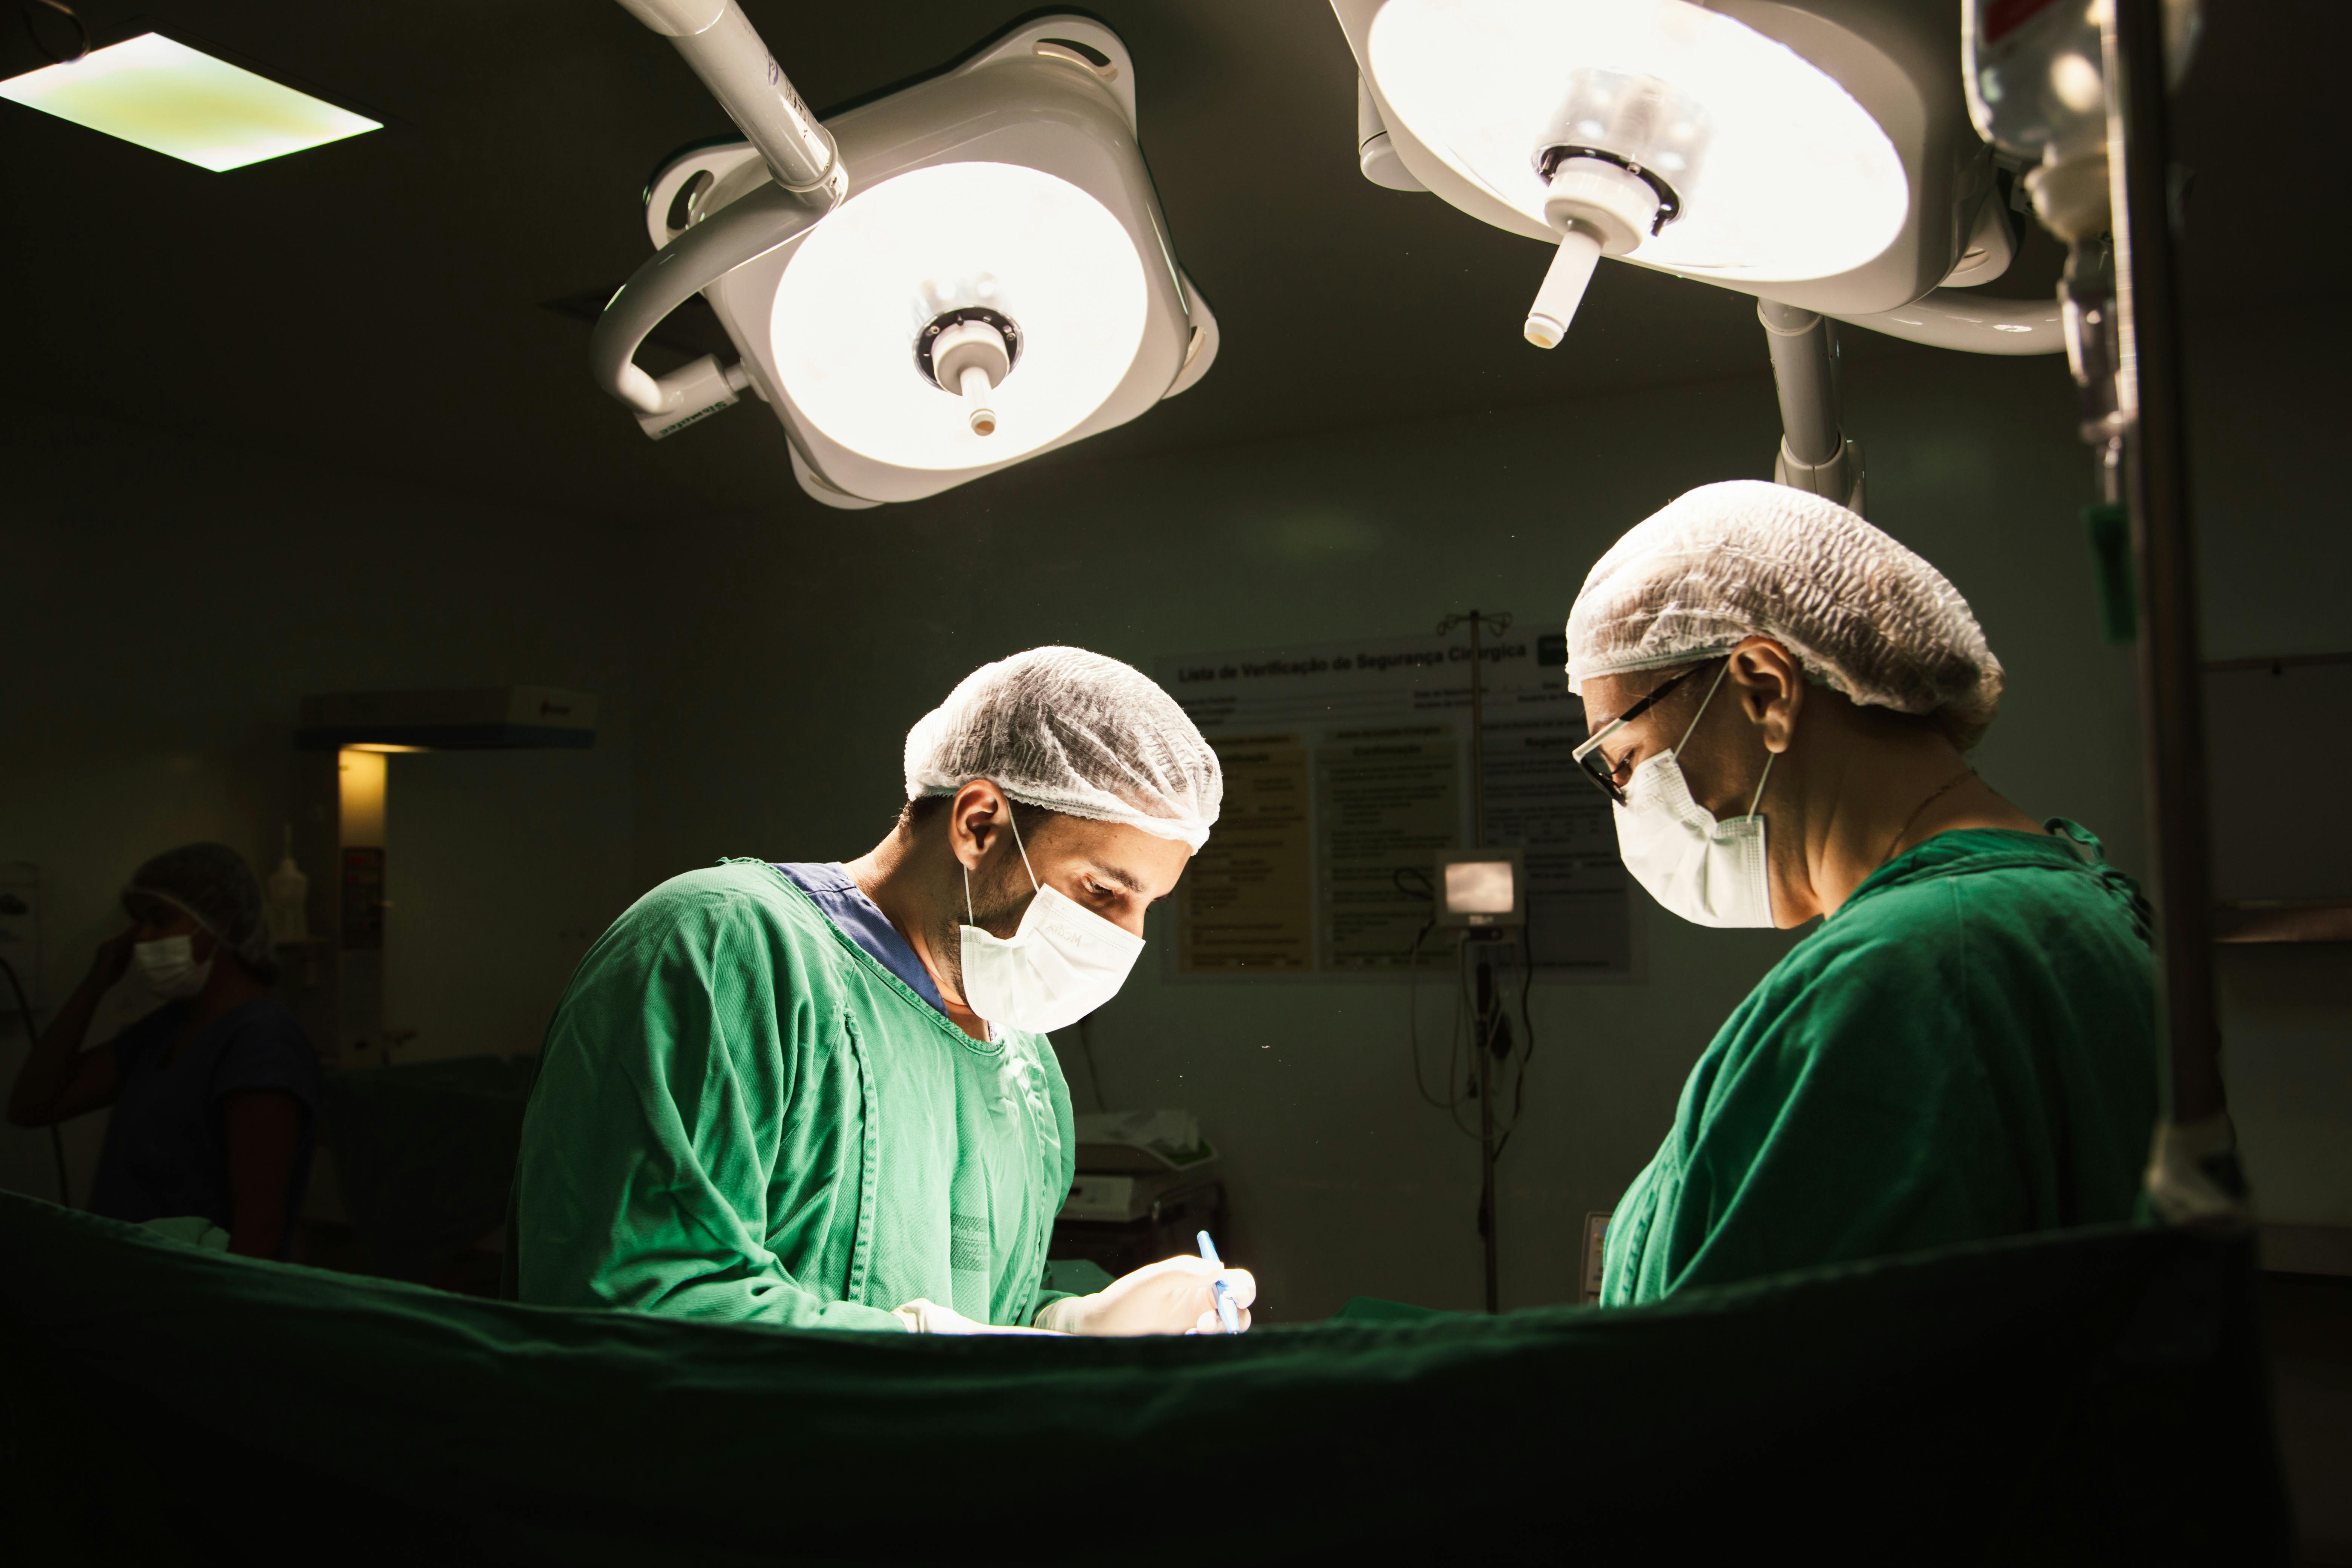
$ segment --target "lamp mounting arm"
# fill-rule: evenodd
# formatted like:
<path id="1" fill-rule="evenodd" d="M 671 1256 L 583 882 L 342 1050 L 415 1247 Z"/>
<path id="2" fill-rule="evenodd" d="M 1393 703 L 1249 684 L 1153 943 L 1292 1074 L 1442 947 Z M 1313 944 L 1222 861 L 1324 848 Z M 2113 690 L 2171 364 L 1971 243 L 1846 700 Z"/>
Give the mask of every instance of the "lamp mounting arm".
<path id="1" fill-rule="evenodd" d="M 743 368 L 699 362 L 657 380 L 634 364 L 634 355 L 646 335 L 675 309 L 729 272 L 794 238 L 832 210 L 846 195 L 847 175 L 833 137 L 815 119 L 734 0 L 619 0 L 647 28 L 668 38 L 763 159 L 773 181 L 692 226 L 652 257 L 608 302 L 591 336 L 591 374 L 608 394 L 631 407 L 656 437 L 730 403 L 751 381 Z"/>
<path id="2" fill-rule="evenodd" d="M 767 184 L 684 232 L 645 262 L 606 305 L 590 335 L 591 374 L 603 390 L 643 416 L 685 413 L 693 366 L 657 380 L 634 363 L 634 355 L 648 333 L 679 305 L 730 271 L 799 237 L 825 215 L 786 190 Z"/>
<path id="3" fill-rule="evenodd" d="M 846 195 L 847 178 L 832 135 L 818 122 L 734 0 L 619 0 L 627 10 L 652 31 L 667 37 L 764 160 L 778 186 L 826 211 Z"/>
<path id="4" fill-rule="evenodd" d="M 1758 317 L 1766 331 L 1784 430 L 1775 464 L 1775 482 L 1825 497 L 1859 513 L 1865 510 L 1863 458 L 1860 446 L 1843 433 L 1834 363 L 1835 347 L 1828 321 L 1819 314 L 1769 300 L 1759 300 Z"/>

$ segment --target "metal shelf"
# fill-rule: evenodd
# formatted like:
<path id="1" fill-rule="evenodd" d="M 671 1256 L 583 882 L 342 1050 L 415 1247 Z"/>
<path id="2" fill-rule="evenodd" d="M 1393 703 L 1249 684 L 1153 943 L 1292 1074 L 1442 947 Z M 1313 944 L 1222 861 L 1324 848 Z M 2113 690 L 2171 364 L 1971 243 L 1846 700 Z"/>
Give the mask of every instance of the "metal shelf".
<path id="1" fill-rule="evenodd" d="M 2249 900 L 2222 904 L 2214 913 L 2215 942 L 2223 943 L 2333 942 L 2352 942 L 2352 900 Z"/>

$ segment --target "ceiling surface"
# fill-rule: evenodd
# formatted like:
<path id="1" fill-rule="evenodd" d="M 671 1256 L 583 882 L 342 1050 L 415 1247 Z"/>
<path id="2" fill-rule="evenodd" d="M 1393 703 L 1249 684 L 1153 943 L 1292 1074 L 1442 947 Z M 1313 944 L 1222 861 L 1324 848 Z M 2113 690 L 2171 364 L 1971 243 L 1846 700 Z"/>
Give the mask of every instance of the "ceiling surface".
<path id="1" fill-rule="evenodd" d="M 586 325 L 562 303 L 606 294 L 648 254 L 638 195 L 663 154 L 729 126 L 675 52 L 615 5 L 587 0 L 154 0 L 79 6 L 100 45 L 156 25 L 375 114 L 389 129 L 247 169 L 215 174 L 9 103 L 0 103 L 10 270 L 18 276 L 9 351 L 11 397 L 577 516 L 649 515 L 680 507 L 799 507 L 776 424 L 751 406 L 655 446 L 585 378 Z M 1138 421 L 1038 462 L 1082 462 L 1432 418 L 1762 371 L 1765 348 L 1747 297 L 1624 266 L 1603 266 L 1566 345 L 1547 354 L 1522 343 L 1517 326 L 1548 258 L 1542 246 L 1472 222 L 1430 196 L 1372 187 L 1355 168 L 1353 61 L 1321 0 L 1105 0 L 1090 8 L 1127 39 L 1136 65 L 1142 140 L 1184 266 L 1219 313 L 1221 356 L 1200 385 Z M 940 65 L 1025 11 L 932 0 L 818 6 L 745 0 L 746 10 L 810 102 L 820 107 Z M 2225 31 L 2210 39 L 2182 108 L 2181 143 L 2252 115 L 2302 64 L 2264 59 Z M 2192 247 L 2187 266 L 2193 306 L 2222 309 L 2234 287 L 2225 258 Z M 1990 292 L 2045 295 L 2056 258 L 2037 230 L 2018 267 Z M 2342 56 L 2347 8 L 2310 1 L 2314 63 Z M 0 76 L 45 63 L 20 28 L 0 41 Z M 1867 332 L 1847 332 L 1849 353 L 1926 353 Z"/>

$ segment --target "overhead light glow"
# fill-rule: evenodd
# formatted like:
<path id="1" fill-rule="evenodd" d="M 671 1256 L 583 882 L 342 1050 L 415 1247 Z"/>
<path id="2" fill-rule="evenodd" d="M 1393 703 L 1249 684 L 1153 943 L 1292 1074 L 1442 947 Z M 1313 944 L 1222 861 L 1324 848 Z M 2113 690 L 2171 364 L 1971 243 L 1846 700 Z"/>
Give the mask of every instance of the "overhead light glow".
<path id="1" fill-rule="evenodd" d="M 957 163 L 912 171 L 855 195 L 801 241 L 776 293 L 771 329 L 778 369 L 796 408 L 830 438 L 868 458 L 914 469 L 953 470 L 1002 462 L 1039 449 L 1086 420 L 1116 391 L 1135 359 L 1149 315 L 1146 278 L 1135 247 L 1118 218 L 1079 186 L 1031 167 L 994 163 Z M 1019 352 L 991 398 L 996 421 L 992 434 L 977 433 L 961 395 L 926 378 L 916 351 L 927 326 L 958 310 L 992 312 L 1016 329 Z"/>
<path id="2" fill-rule="evenodd" d="M 381 128 L 381 124 L 160 36 L 151 33 L 0 82 L 0 97 L 215 172 L 230 170 Z"/>
<path id="3" fill-rule="evenodd" d="M 1749 282 L 1832 277 L 1868 264 L 1899 237 L 1907 215 L 1910 188 L 1896 149 L 1876 121 L 1835 79 L 1787 47 L 1730 17 L 1683 0 L 1390 0 L 1375 18 L 1369 40 L 1373 77 L 1400 122 L 1457 173 L 1540 224 L 1549 189 L 1535 160 L 1546 141 L 1573 142 L 1580 124 L 1560 124 L 1564 84 L 1581 68 L 1652 79 L 1703 110 L 1712 126 L 1703 160 L 1685 181 L 1660 156 L 1653 165 L 1677 190 L 1682 214 L 1630 252 L 1633 259 Z"/>

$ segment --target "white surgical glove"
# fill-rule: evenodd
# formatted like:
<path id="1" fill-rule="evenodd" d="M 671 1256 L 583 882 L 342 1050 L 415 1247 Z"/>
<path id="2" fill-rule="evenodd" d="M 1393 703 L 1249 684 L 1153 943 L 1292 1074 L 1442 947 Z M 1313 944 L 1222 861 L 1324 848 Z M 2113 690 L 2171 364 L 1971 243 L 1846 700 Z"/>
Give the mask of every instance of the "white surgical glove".
<path id="1" fill-rule="evenodd" d="M 1211 1291 L 1212 1281 L 1223 1279 L 1237 1310 L 1240 1325 L 1246 1331 L 1251 1321 L 1247 1309 L 1255 1300 L 1255 1280 L 1247 1270 L 1223 1268 L 1194 1256 L 1178 1256 L 1136 1269 L 1094 1295 L 1060 1299 L 1038 1312 L 1038 1327 L 1075 1334 L 1120 1336 L 1224 1332 Z"/>
<path id="2" fill-rule="evenodd" d="M 996 1325 L 976 1321 L 949 1308 L 918 1298 L 892 1310 L 909 1332 L 938 1334 L 975 1335 L 1033 1334 L 1055 1331 L 1042 1325 L 1036 1329 L 1008 1325 Z"/>

